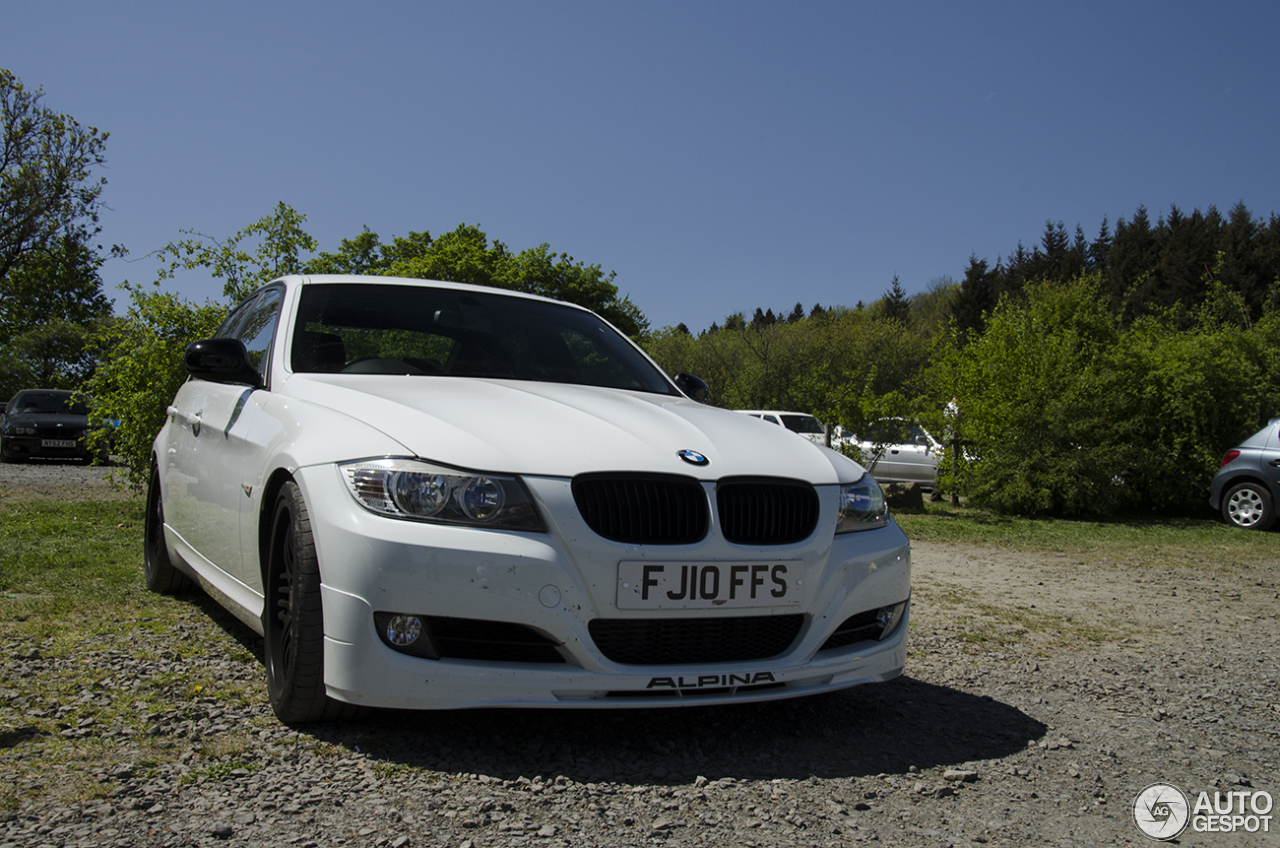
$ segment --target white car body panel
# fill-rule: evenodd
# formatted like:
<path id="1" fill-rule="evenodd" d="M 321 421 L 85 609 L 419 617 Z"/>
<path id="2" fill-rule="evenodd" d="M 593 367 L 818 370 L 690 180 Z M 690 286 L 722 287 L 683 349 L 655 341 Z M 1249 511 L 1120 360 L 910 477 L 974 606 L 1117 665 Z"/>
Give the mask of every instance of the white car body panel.
<path id="1" fill-rule="evenodd" d="M 191 378 L 178 392 L 154 450 L 165 515 L 164 539 L 174 563 L 261 634 L 264 603 L 262 540 L 276 480 L 296 481 L 308 508 L 322 583 L 325 688 L 331 698 L 361 705 L 426 709 L 483 706 L 649 706 L 766 700 L 890 679 L 903 671 L 909 606 L 890 636 L 819 652 L 834 630 L 851 616 L 907 602 L 911 590 L 909 541 L 892 520 L 874 529 L 835 535 L 841 488 L 866 473 L 852 461 L 778 426 L 669 394 L 512 379 L 383 374 L 292 373 L 290 349 L 299 294 L 308 285 L 350 282 L 423 286 L 502 294 L 453 284 L 335 278 L 286 278 L 281 319 L 264 368 L 268 386 L 258 389 Z M 386 457 L 420 459 L 449 468 L 519 476 L 546 528 L 540 533 L 442 524 L 377 515 L 355 501 L 338 463 Z M 588 629 L 593 619 L 698 619 L 798 614 L 805 615 L 799 634 L 786 652 L 760 661 L 627 666 L 607 659 Z M 625 544 L 598 536 L 579 512 L 571 487 L 574 477 L 602 472 L 672 475 L 698 480 L 711 508 L 707 536 L 692 544 Z M 618 563 L 796 562 L 800 604 L 722 609 L 618 609 Z M 550 637 L 567 660 L 562 663 L 431 660 L 399 653 L 380 640 L 372 614 L 379 611 L 520 623 Z M 749 546 L 726 541 L 717 511 L 717 482 L 731 477 L 796 479 L 812 485 L 819 503 L 817 530 L 795 544 Z M 679 450 L 695 450 L 709 461 L 696 467 L 677 456 Z"/>

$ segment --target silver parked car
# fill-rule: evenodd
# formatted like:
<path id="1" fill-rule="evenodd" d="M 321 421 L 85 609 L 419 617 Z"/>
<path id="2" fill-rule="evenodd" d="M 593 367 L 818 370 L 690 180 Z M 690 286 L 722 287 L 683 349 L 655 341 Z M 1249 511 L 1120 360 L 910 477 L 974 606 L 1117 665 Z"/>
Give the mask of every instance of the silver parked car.
<path id="1" fill-rule="evenodd" d="M 1210 486 L 1210 504 L 1221 513 L 1225 521 L 1233 527 L 1252 530 L 1268 530 L 1276 520 L 1274 506 L 1280 489 L 1280 418 L 1272 418 L 1266 426 L 1240 444 L 1225 453 Z"/>
<path id="2" fill-rule="evenodd" d="M 943 454 L 943 445 L 920 425 L 903 419 L 886 419 L 871 426 L 866 434 L 853 440 L 858 446 L 873 477 L 880 483 L 898 482 L 919 484 L 927 489 L 936 485 L 939 462 Z"/>

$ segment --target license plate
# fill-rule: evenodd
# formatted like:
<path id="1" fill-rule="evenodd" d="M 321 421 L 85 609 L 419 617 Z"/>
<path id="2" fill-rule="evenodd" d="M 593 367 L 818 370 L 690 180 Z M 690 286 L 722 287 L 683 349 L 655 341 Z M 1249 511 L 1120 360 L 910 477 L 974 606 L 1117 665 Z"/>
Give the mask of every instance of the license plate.
<path id="1" fill-rule="evenodd" d="M 42 439 L 41 443 L 41 447 L 46 448 L 75 448 L 77 444 L 76 440 L 58 439 Z"/>
<path id="2" fill-rule="evenodd" d="M 621 609 L 699 609 L 791 606 L 801 603 L 800 577 L 802 564 L 798 561 L 758 562 L 724 563 L 678 563 L 620 562 L 618 569 L 617 607 Z"/>

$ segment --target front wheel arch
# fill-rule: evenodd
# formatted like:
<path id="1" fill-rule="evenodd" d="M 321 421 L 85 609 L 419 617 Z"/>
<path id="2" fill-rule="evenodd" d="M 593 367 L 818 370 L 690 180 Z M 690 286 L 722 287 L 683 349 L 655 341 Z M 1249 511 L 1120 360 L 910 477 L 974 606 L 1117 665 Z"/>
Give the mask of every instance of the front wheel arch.
<path id="1" fill-rule="evenodd" d="M 273 711 L 282 722 L 293 724 L 346 718 L 355 714 L 356 707 L 328 698 L 324 680 L 324 631 L 320 571 L 306 503 L 298 484 L 290 478 L 280 484 L 271 499 L 266 544 L 263 552 L 264 596 L 262 623 L 268 695 Z"/>

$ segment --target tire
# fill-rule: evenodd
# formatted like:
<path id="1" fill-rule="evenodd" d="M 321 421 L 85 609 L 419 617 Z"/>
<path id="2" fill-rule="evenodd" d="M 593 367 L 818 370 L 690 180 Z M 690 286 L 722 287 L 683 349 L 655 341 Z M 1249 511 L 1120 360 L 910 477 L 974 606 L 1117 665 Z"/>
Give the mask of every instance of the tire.
<path id="1" fill-rule="evenodd" d="M 355 707 L 327 698 L 324 682 L 324 635 L 320 573 L 306 505 L 297 484 L 290 480 L 281 488 L 272 512 L 266 562 L 263 621 L 264 649 L 269 701 L 277 717 L 286 724 L 298 724 L 349 717 L 355 713 Z"/>
<path id="2" fill-rule="evenodd" d="M 147 490 L 147 504 L 144 525 L 144 570 L 146 585 L 151 591 L 161 594 L 172 595 L 190 591 L 194 585 L 190 578 L 173 566 L 164 538 L 164 521 L 163 506 L 157 468 L 152 467 Z"/>
<path id="3" fill-rule="evenodd" d="M 1267 488 L 1256 483 L 1246 482 L 1232 487 L 1225 493 L 1222 503 L 1222 513 L 1226 522 L 1233 527 L 1249 530 L 1264 531 L 1270 529 L 1275 520 L 1275 515 L 1272 496 Z"/>

